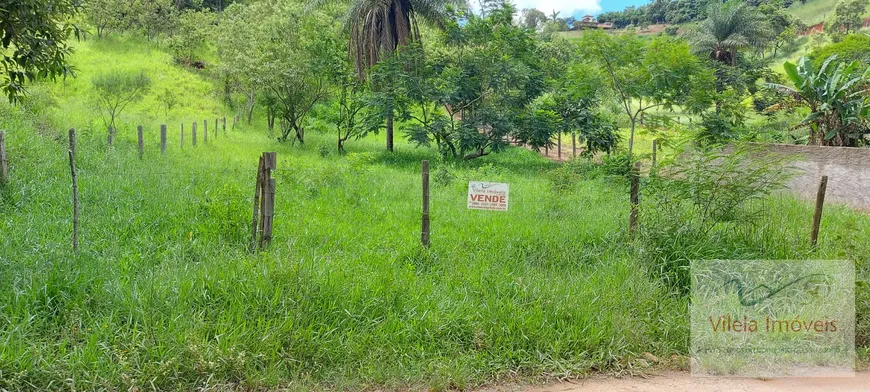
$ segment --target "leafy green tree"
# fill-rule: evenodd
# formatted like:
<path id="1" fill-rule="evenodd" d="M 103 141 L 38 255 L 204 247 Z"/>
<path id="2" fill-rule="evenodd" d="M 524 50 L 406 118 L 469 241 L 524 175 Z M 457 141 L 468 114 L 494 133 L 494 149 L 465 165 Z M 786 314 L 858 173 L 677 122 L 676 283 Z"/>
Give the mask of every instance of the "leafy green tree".
<path id="1" fill-rule="evenodd" d="M 670 37 L 660 36 L 647 43 L 637 36 L 629 34 L 614 36 L 599 32 L 591 32 L 582 37 L 581 52 L 588 54 L 587 61 L 600 68 L 608 85 L 618 100 L 630 123 L 630 131 L 628 151 L 629 161 L 632 154 L 636 127 L 643 114 L 651 109 L 660 108 L 668 109 L 674 106 L 681 106 L 691 112 L 699 112 L 710 105 L 713 80 L 712 73 L 702 65 L 699 59 L 693 55 L 685 42 Z"/>
<path id="2" fill-rule="evenodd" d="M 351 67 L 345 67 L 333 77 L 333 92 L 334 98 L 329 118 L 330 122 L 335 125 L 337 136 L 337 148 L 339 152 L 345 152 L 344 145 L 347 140 L 364 136 L 367 132 L 366 124 L 368 103 L 366 99 L 367 84 L 357 78 Z"/>
<path id="3" fill-rule="evenodd" d="M 167 41 L 167 46 L 172 54 L 179 62 L 185 65 L 190 65 L 195 59 L 197 53 L 203 49 L 206 45 L 211 36 L 215 26 L 215 15 L 211 12 L 207 10 L 196 11 L 188 10 L 181 13 L 178 18 L 178 24 L 172 36 Z"/>
<path id="4" fill-rule="evenodd" d="M 833 18 L 825 22 L 825 32 L 835 40 L 833 41 L 839 41 L 843 36 L 859 31 L 863 25 L 863 16 L 870 1 L 866 0 L 840 0 L 837 4 Z"/>
<path id="5" fill-rule="evenodd" d="M 281 121 L 281 134 L 278 139 L 285 142 L 293 133 L 293 140 L 304 144 L 305 133 L 304 122 L 316 104 L 320 103 L 328 95 L 330 72 L 341 59 L 341 50 L 336 39 L 330 34 L 317 34 L 326 24 L 322 23 L 316 15 L 310 14 L 303 18 L 302 11 L 295 4 L 288 2 L 277 5 L 270 17 L 262 19 L 260 23 L 265 26 L 266 37 L 259 61 L 258 83 L 261 89 L 272 98 L 273 105 L 269 108 Z"/>
<path id="6" fill-rule="evenodd" d="M 731 0 L 724 3 L 712 3 L 707 10 L 707 18 L 689 33 L 689 39 L 696 53 L 705 55 L 716 61 L 736 66 L 738 51 L 749 48 L 762 49 L 771 41 L 771 30 L 767 21 L 753 8 L 738 0 Z"/>
<path id="7" fill-rule="evenodd" d="M 71 23 L 70 18 L 77 12 L 78 2 L 73 0 L 0 0 L 0 44 L 2 71 L 0 75 L 0 87 L 12 103 L 17 102 L 25 93 L 25 84 L 40 78 L 54 78 L 74 74 L 67 61 L 67 57 L 71 52 L 66 40 L 74 35 L 78 37 L 79 29 Z"/>
<path id="8" fill-rule="evenodd" d="M 758 11 L 768 22 L 771 28 L 771 35 L 772 39 L 769 44 L 773 51 L 772 55 L 776 57 L 780 50 L 794 43 L 798 36 L 798 32 L 806 29 L 806 24 L 796 17 L 789 13 L 779 5 L 767 3 L 758 7 Z"/>
<path id="9" fill-rule="evenodd" d="M 362 0 L 353 0 L 345 14 L 346 27 L 349 32 L 349 51 L 360 77 L 364 76 L 365 71 L 375 65 L 383 56 L 392 54 L 396 49 L 420 38 L 417 22 L 419 18 L 439 25 L 444 19 L 446 2 L 442 0 L 386 0 L 382 1 Z M 393 151 L 393 113 L 387 113 L 385 117 L 387 151 Z M 318 6 L 326 3 L 331 0 L 315 0 L 313 5 Z"/>
<path id="10" fill-rule="evenodd" d="M 124 11 L 127 7 L 127 2 L 124 0 L 90 0 L 85 2 L 83 10 L 87 23 L 96 29 L 97 37 L 100 38 L 108 34 L 109 30 L 124 28 Z"/>
<path id="11" fill-rule="evenodd" d="M 267 53 L 267 44 L 269 33 L 266 24 L 260 23 L 264 18 L 274 16 L 274 11 L 271 5 L 263 2 L 248 4 L 235 3 L 226 8 L 219 16 L 219 29 L 217 29 L 216 46 L 220 60 L 217 65 L 217 72 L 224 85 L 224 92 L 228 101 L 235 91 L 245 96 L 246 102 L 243 110 L 247 115 L 247 123 L 251 123 L 255 106 L 257 94 L 263 84 L 263 70 L 261 66 Z"/>
<path id="12" fill-rule="evenodd" d="M 445 48 L 437 54 L 426 57 L 430 64 L 423 67 L 436 71 L 433 86 L 418 89 L 422 91 L 430 90 L 431 98 L 443 111 L 427 111 L 426 119 L 408 130 L 408 138 L 421 146 L 435 143 L 443 155 L 457 158 L 472 159 L 501 151 L 512 141 L 525 143 L 537 148 L 547 145 L 555 129 L 553 120 L 559 120 L 552 111 L 532 104 L 546 89 L 541 52 L 533 31 L 512 25 L 513 7 L 504 3 L 501 8 L 491 9 L 486 18 L 459 13 L 447 24 L 444 34 Z M 417 89 L 410 82 L 409 96 L 415 96 Z"/>
<path id="13" fill-rule="evenodd" d="M 520 22 L 523 27 L 534 30 L 541 28 L 548 19 L 547 15 L 541 11 L 532 7 L 527 9 L 523 9 L 520 13 Z"/>
<path id="14" fill-rule="evenodd" d="M 96 76 L 92 81 L 93 90 L 92 98 L 102 117 L 107 127 L 115 127 L 117 119 L 126 107 L 130 104 L 141 99 L 151 86 L 151 80 L 143 73 L 136 74 L 119 71 L 112 71 Z"/>
<path id="15" fill-rule="evenodd" d="M 810 128 L 810 143 L 816 145 L 847 146 L 855 146 L 857 141 L 868 132 L 867 120 L 870 115 L 870 106 L 868 80 L 870 68 L 860 66 L 858 62 L 846 63 L 835 63 L 838 58 L 834 55 L 826 60 L 818 70 L 814 68 L 810 59 L 802 56 L 797 65 L 786 61 L 784 68 L 794 87 L 773 84 L 770 86 L 792 97 L 795 105 L 807 107 L 810 111 L 809 115 L 797 125 Z"/>
<path id="16" fill-rule="evenodd" d="M 178 9 L 173 5 L 172 0 L 131 0 L 126 3 L 124 14 L 129 29 L 137 30 L 143 33 L 149 41 L 159 40 L 160 37 L 174 30 L 177 22 L 178 13 Z"/>

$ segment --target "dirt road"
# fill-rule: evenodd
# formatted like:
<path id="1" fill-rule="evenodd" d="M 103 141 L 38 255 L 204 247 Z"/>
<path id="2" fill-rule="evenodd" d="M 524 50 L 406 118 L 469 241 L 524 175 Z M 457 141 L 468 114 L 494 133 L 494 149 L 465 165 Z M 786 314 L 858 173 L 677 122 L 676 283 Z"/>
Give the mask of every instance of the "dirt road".
<path id="1" fill-rule="evenodd" d="M 665 372 L 648 378 L 634 377 L 617 378 L 607 377 L 594 377 L 569 383 L 533 387 L 516 385 L 496 387 L 482 390 L 481 392 L 777 392 L 781 391 L 796 392 L 813 392 L 817 391 L 832 392 L 870 392 L 870 372 L 859 372 L 853 377 L 829 378 L 789 378 L 764 380 L 754 379 L 717 377 L 713 378 L 693 377 L 687 372 Z"/>

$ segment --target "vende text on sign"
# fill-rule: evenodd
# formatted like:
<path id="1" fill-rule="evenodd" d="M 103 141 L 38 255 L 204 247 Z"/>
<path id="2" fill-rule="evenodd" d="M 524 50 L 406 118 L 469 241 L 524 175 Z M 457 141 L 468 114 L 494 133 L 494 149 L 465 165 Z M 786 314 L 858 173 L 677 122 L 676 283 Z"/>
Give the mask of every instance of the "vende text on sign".
<path id="1" fill-rule="evenodd" d="M 468 209 L 503 211 L 508 211 L 509 188 L 509 184 L 501 183 L 477 182 L 469 182 L 468 195 Z"/>

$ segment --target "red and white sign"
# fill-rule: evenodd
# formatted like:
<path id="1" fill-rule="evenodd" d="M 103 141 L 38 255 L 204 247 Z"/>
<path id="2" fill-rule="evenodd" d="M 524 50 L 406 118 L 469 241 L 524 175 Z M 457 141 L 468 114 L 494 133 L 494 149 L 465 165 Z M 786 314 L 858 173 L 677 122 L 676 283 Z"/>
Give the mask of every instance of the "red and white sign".
<path id="1" fill-rule="evenodd" d="M 468 209 L 499 211 L 508 211 L 509 185 L 504 183 L 475 182 L 469 182 L 468 195 Z"/>

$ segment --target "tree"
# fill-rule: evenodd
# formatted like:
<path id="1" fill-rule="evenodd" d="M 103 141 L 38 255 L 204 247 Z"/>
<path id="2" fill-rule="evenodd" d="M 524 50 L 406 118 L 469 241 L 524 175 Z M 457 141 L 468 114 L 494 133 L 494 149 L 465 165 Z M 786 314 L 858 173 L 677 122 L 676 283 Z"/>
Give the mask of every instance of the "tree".
<path id="1" fill-rule="evenodd" d="M 534 8 L 523 9 L 520 13 L 520 22 L 523 27 L 534 30 L 539 30 L 547 20 L 548 19 L 546 14 L 539 10 Z"/>
<path id="2" fill-rule="evenodd" d="M 302 13 L 292 2 L 277 4 L 271 11 L 271 16 L 259 22 L 264 25 L 265 39 L 258 65 L 260 89 L 271 97 L 269 110 L 281 121 L 281 134 L 278 139 L 285 142 L 293 132 L 293 140 L 303 143 L 305 134 L 304 121 L 315 105 L 322 101 L 328 93 L 330 72 L 341 59 L 341 51 L 336 40 L 332 34 L 317 34 L 325 24 L 321 22 L 317 15 L 310 14 L 303 18 Z"/>
<path id="3" fill-rule="evenodd" d="M 549 15 L 550 21 L 554 22 L 558 22 L 559 20 L 559 16 L 561 12 L 557 12 L 556 10 L 552 10 L 551 14 Z"/>
<path id="4" fill-rule="evenodd" d="M 123 0 L 90 0 L 85 3 L 84 10 L 85 19 L 92 27 L 96 28 L 98 39 L 108 34 L 109 30 L 123 27 L 124 13 L 127 3 Z"/>
<path id="5" fill-rule="evenodd" d="M 161 34 L 165 34 L 174 30 L 177 22 L 178 13 L 178 9 L 173 5 L 172 0 L 130 0 L 125 2 L 126 6 L 123 13 L 127 23 L 127 28 L 141 31 L 149 41 L 160 39 Z"/>
<path id="6" fill-rule="evenodd" d="M 151 80 L 144 73 L 134 74 L 117 71 L 110 71 L 112 72 L 103 73 L 95 77 L 92 81 L 93 89 L 93 99 L 102 116 L 106 126 L 114 128 L 116 124 L 116 120 L 125 108 L 131 103 L 140 100 L 149 89 L 151 84 Z"/>
<path id="7" fill-rule="evenodd" d="M 219 16 L 219 23 L 221 27 L 217 31 L 216 43 L 217 51 L 220 60 L 217 65 L 217 71 L 224 84 L 224 91 L 228 101 L 233 91 L 241 92 L 247 99 L 243 110 L 247 115 L 247 123 L 251 123 L 255 106 L 257 93 L 263 84 L 263 70 L 261 66 L 267 53 L 267 44 L 269 33 L 265 24 L 260 23 L 264 17 L 272 16 L 275 12 L 271 5 L 263 2 L 257 2 L 250 5 L 235 3 L 226 8 Z"/>
<path id="8" fill-rule="evenodd" d="M 779 5 L 771 4 L 763 4 L 757 8 L 768 22 L 771 28 L 770 35 L 772 38 L 770 45 L 773 50 L 772 56 L 777 56 L 778 52 L 785 47 L 792 44 L 798 36 L 798 32 L 805 30 L 807 26 L 798 18 L 792 15 Z"/>
<path id="9" fill-rule="evenodd" d="M 630 123 L 630 133 L 628 151 L 629 161 L 632 154 L 636 126 L 642 115 L 649 110 L 662 107 L 666 109 L 679 105 L 693 112 L 699 112 L 710 105 L 713 78 L 711 72 L 703 67 L 699 59 L 692 54 L 689 48 L 683 41 L 670 37 L 660 36 L 647 43 L 637 36 L 629 34 L 614 36 L 599 32 L 590 32 L 582 37 L 581 51 L 588 54 L 588 59 L 605 74 L 610 88 L 616 96 Z"/>
<path id="10" fill-rule="evenodd" d="M 505 3 L 500 8 L 490 10 L 486 18 L 471 15 L 457 14 L 445 25 L 444 42 L 446 47 L 435 55 L 425 57 L 428 62 L 421 70 L 435 72 L 431 77 L 411 77 L 406 85 L 409 97 L 426 96 L 441 109 L 436 111 L 434 106 L 421 112 L 423 117 L 407 131 L 409 140 L 419 145 L 435 144 L 444 156 L 469 160 L 504 150 L 512 140 L 538 148 L 546 146 L 555 131 L 554 122 L 559 119 L 552 112 L 533 103 L 546 89 L 541 53 L 533 32 L 512 25 L 513 7 Z"/>
<path id="11" fill-rule="evenodd" d="M 763 49 L 771 39 L 769 25 L 756 10 L 737 0 L 731 0 L 724 3 L 712 3 L 707 10 L 707 18 L 703 21 L 690 33 L 689 38 L 696 53 L 707 55 L 713 60 L 728 64 L 733 66 L 737 64 L 737 51 L 749 48 Z"/>
<path id="12" fill-rule="evenodd" d="M 578 64 L 567 67 L 561 75 L 551 82 L 555 87 L 546 100 L 544 105 L 559 116 L 558 132 L 571 134 L 573 139 L 579 136 L 581 142 L 586 142 L 586 148 L 581 154 L 587 156 L 591 156 L 598 152 L 610 153 L 621 140 L 616 126 L 599 113 L 599 108 L 604 92 L 602 86 L 604 81 L 594 68 L 585 67 Z"/>
<path id="13" fill-rule="evenodd" d="M 167 45 L 170 51 L 178 61 L 185 65 L 190 65 L 194 60 L 197 52 L 205 46 L 214 26 L 215 19 L 215 15 L 207 10 L 197 11 L 188 10 L 181 13 L 178 18 L 178 25 L 176 30 L 168 40 Z"/>
<path id="14" fill-rule="evenodd" d="M 0 74 L 0 86 L 11 102 L 16 103 L 25 93 L 25 84 L 40 78 L 49 78 L 54 79 L 59 76 L 73 75 L 73 70 L 66 60 L 71 51 L 66 42 L 70 36 L 79 36 L 79 29 L 71 23 L 70 18 L 77 12 L 78 2 L 74 0 L 0 0 L 0 49 L 4 53 L 0 58 L 3 70 Z"/>
<path id="15" fill-rule="evenodd" d="M 870 115 L 870 101 L 868 101 L 870 68 L 861 68 L 858 62 L 846 63 L 841 62 L 834 66 L 838 56 L 834 55 L 826 60 L 817 71 L 809 58 L 802 57 L 797 64 L 786 62 L 784 68 L 794 87 L 772 84 L 770 86 L 791 97 L 795 105 L 809 108 L 810 114 L 797 125 L 809 128 L 811 145 L 854 146 L 863 135 L 869 132 L 867 120 Z"/>
<path id="16" fill-rule="evenodd" d="M 417 17 L 438 24 L 445 18 L 445 2 L 440 0 L 353 0 L 345 15 L 346 27 L 350 34 L 349 45 L 349 53 L 354 60 L 357 71 L 362 79 L 365 71 L 377 63 L 383 56 L 393 53 L 396 49 L 420 38 L 417 22 Z M 387 151 L 393 151 L 393 113 L 388 113 L 385 120 L 386 125 Z M 323 4 L 331 0 L 315 0 L 315 6 Z"/>
<path id="17" fill-rule="evenodd" d="M 332 104 L 332 110 L 329 119 L 335 126 L 337 133 L 337 148 L 339 152 L 345 152 L 344 145 L 347 140 L 364 136 L 367 131 L 365 118 L 367 105 L 365 94 L 367 92 L 365 83 L 356 77 L 350 66 L 343 69 L 333 77 L 336 98 Z"/>
<path id="18" fill-rule="evenodd" d="M 840 40 L 844 36 L 856 32 L 862 28 L 863 24 L 863 16 L 870 1 L 866 0 L 840 0 L 837 4 L 834 15 L 831 20 L 825 22 L 825 32 L 834 39 L 835 42 Z"/>

